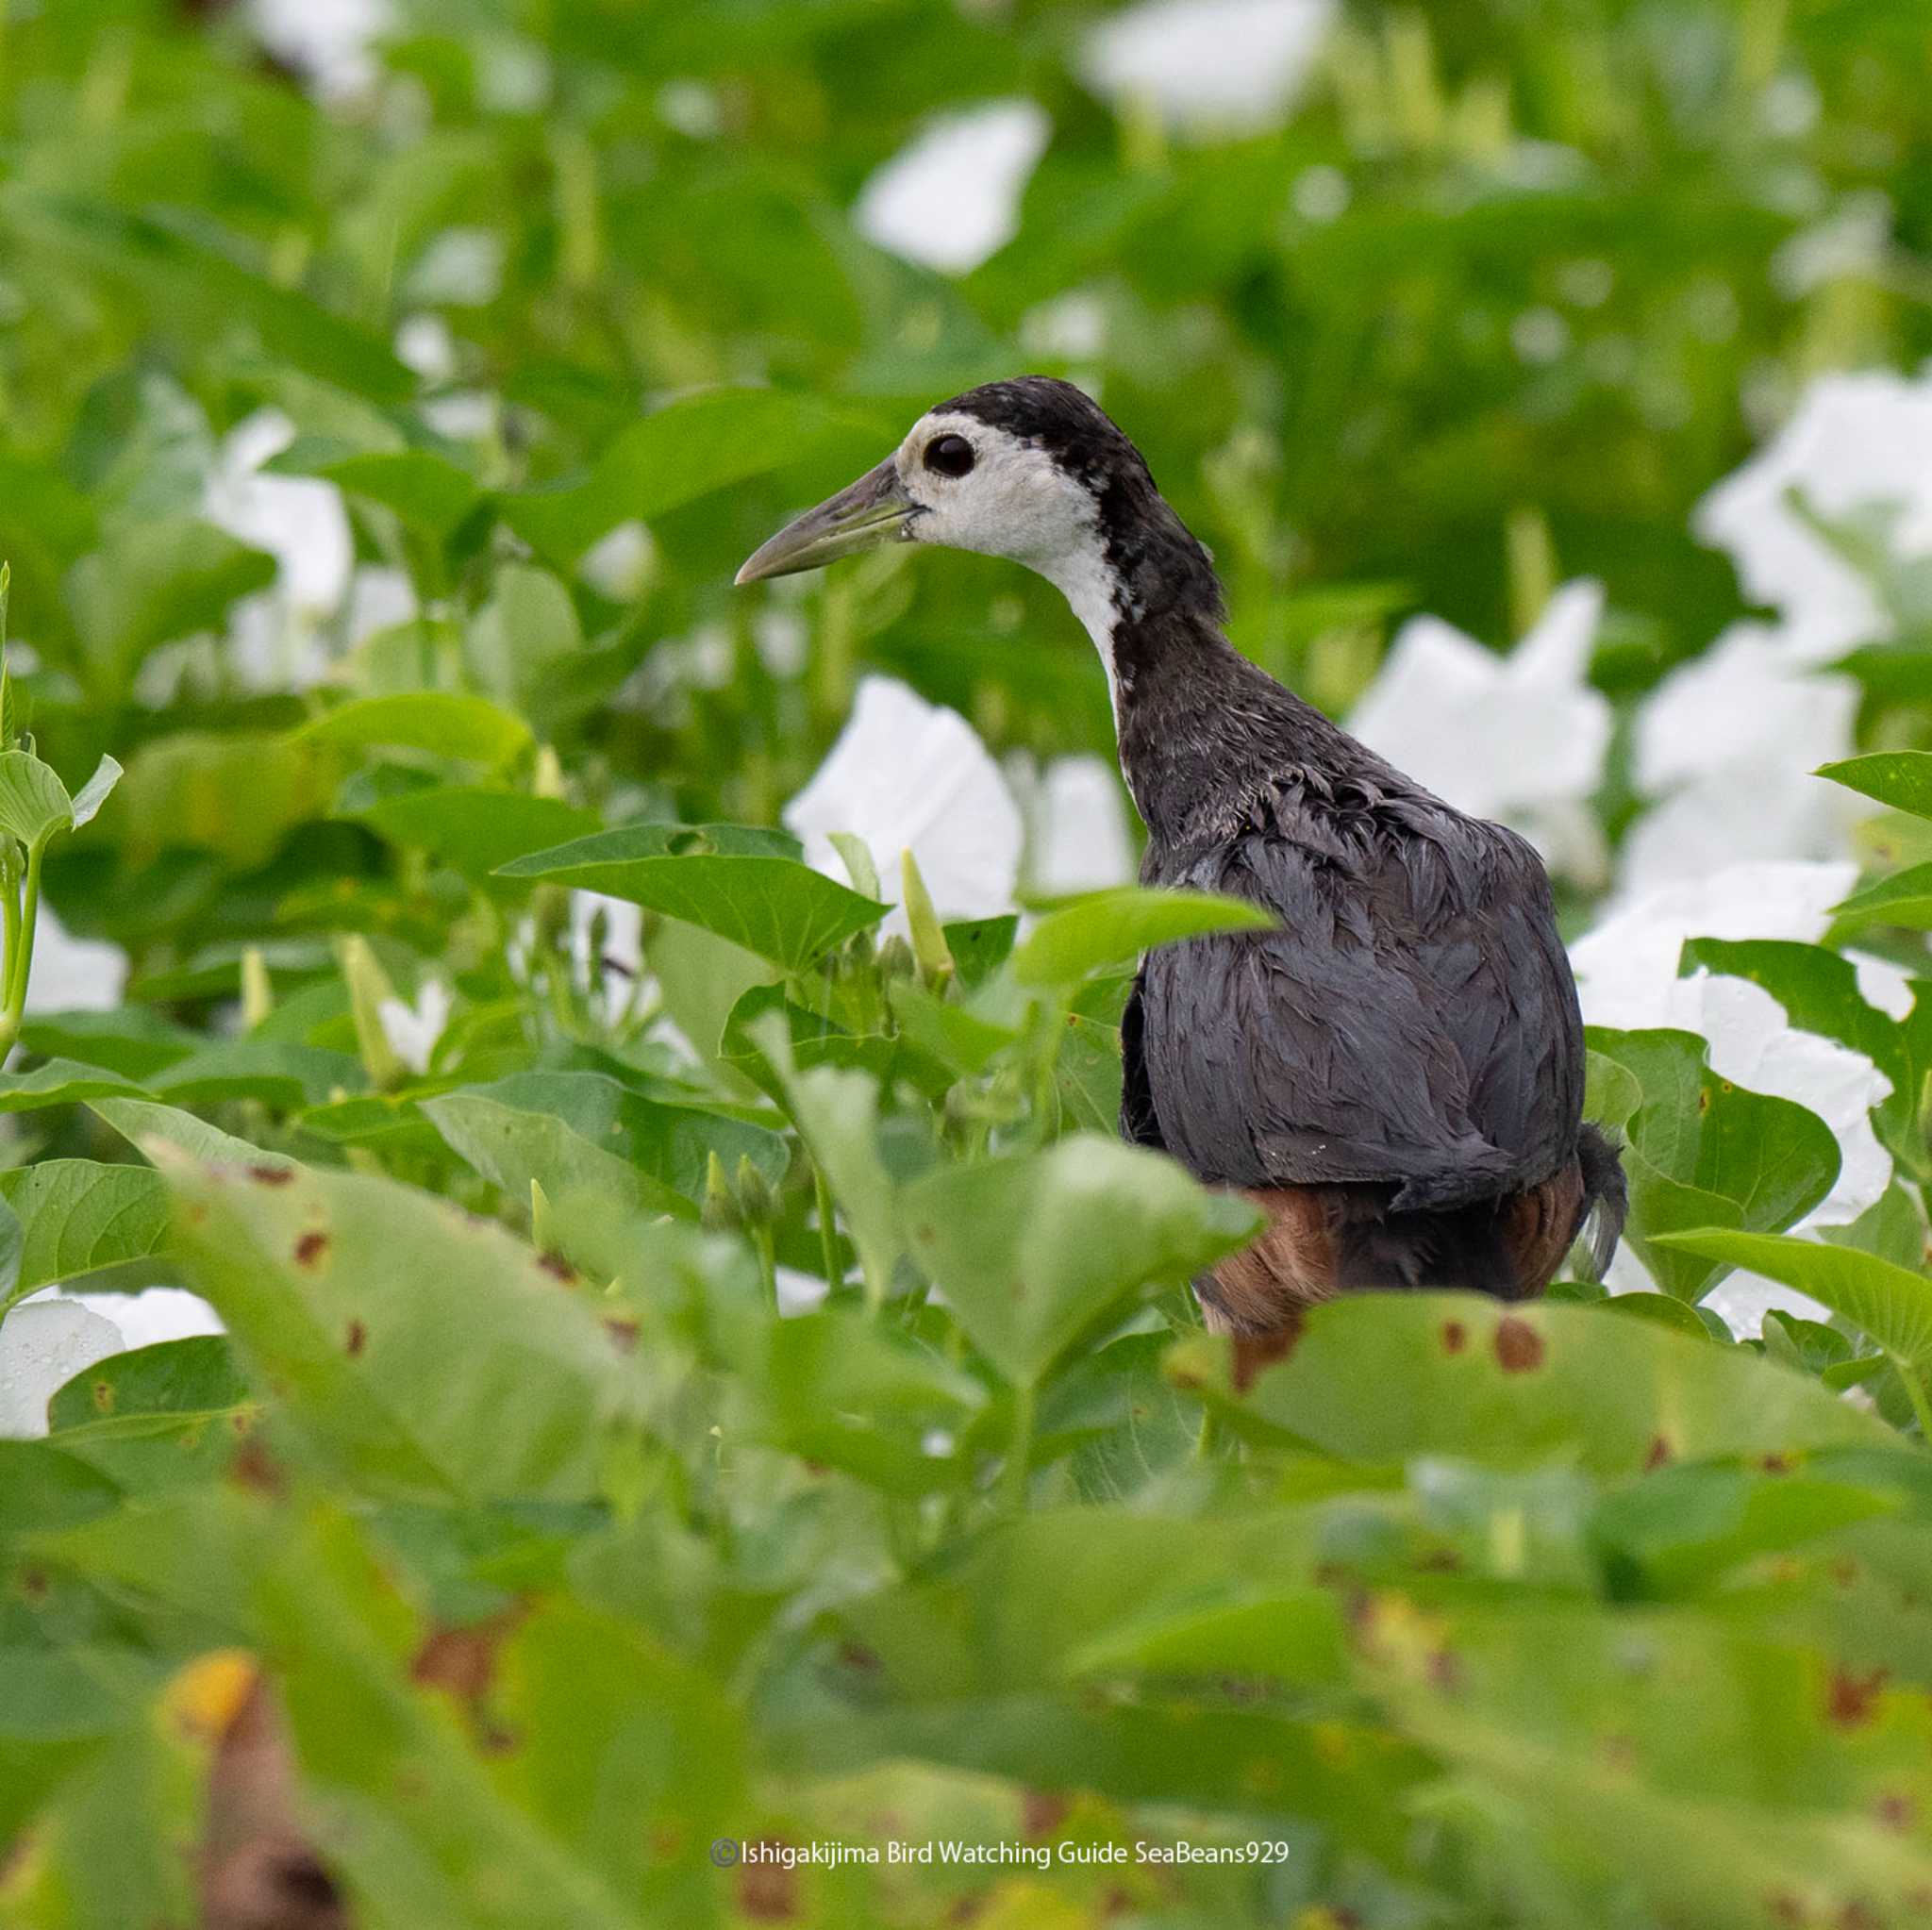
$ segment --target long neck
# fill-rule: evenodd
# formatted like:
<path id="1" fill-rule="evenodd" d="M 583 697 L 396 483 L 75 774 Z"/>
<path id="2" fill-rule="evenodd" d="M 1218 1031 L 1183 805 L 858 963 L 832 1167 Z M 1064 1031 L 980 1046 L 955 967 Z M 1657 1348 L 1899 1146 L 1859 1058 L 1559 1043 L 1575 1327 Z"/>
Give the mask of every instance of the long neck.
<path id="1" fill-rule="evenodd" d="M 1093 640 L 1108 678 L 1122 773 L 1157 847 L 1182 847 L 1224 825 L 1269 783 L 1307 772 L 1335 778 L 1357 774 L 1403 783 L 1383 762 L 1236 650 L 1220 631 L 1221 592 L 1205 555 L 1169 511 L 1166 516 L 1199 559 L 1199 571 L 1185 572 L 1179 595 L 1164 595 L 1149 580 L 1157 546 L 1128 542 L 1080 553 L 1047 570 Z M 1139 565 L 1123 572 L 1114 560 L 1123 552 Z"/>

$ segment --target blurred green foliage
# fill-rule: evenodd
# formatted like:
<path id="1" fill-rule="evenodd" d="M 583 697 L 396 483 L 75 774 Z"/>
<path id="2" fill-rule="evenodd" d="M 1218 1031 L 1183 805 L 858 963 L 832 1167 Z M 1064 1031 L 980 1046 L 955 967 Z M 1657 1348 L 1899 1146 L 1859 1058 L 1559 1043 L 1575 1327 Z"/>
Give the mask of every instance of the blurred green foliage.
<path id="1" fill-rule="evenodd" d="M 1874 1118 L 1900 1181 L 1831 1245 L 1784 1237 L 1834 1182 L 1838 1142 L 1805 1108 L 1718 1079 L 1689 1033 L 1594 1034 L 1590 1109 L 1628 1135 L 1635 1244 L 1668 1292 L 1606 1302 L 1580 1282 L 1534 1309 L 1424 1294 L 1325 1307 L 1281 1359 L 1202 1336 L 1184 1282 L 1249 1231 L 1247 1210 L 1113 1139 L 1124 958 L 1241 916 L 1211 902 L 1113 892 L 1042 920 L 940 923 L 914 889 L 909 935 L 881 938 L 876 877 L 824 878 L 772 824 L 842 723 L 862 668 L 896 669 L 1007 748 L 1110 748 L 1103 679 L 1055 595 L 981 558 L 883 556 L 766 600 L 729 590 L 731 569 L 783 515 L 874 461 L 933 400 L 1026 365 L 1094 381 L 1224 568 L 1241 646 L 1334 709 L 1358 691 L 1395 617 L 1426 607 L 1498 641 L 1534 613 L 1558 570 L 1611 586 L 1598 681 L 1635 693 L 1738 611 L 1737 587 L 1686 520 L 1816 370 L 1932 353 L 1932 99 L 1920 0 L 1468 0 L 1425 10 L 1354 5 L 1286 127 L 1192 142 L 1080 82 L 1085 7 L 824 1 L 408 0 L 371 92 L 325 112 L 221 5 L 19 0 L 0 13 L 0 551 L 14 568 L 0 880 L 13 907 L 32 851 L 65 925 L 126 946 L 135 974 L 120 1009 L 29 1012 L 1 1087 L 0 1310 L 45 1285 L 197 1287 L 229 1331 L 113 1356 L 54 1393 L 47 1440 L 0 1442 L 0 1916 L 42 1930 L 277 1923 L 341 1892 L 359 1925 L 1505 1926 L 1907 1924 L 1932 1895 L 1931 1675 L 1924 1010 L 1879 1012 L 1832 949 L 1698 941 L 1686 961 L 1755 980 L 1804 1028 L 1867 1052 L 1894 1084 Z M 952 280 L 881 254 L 852 225 L 860 186 L 939 109 L 1020 93 L 1054 126 L 1009 245 Z M 417 613 L 263 600 L 275 560 L 208 516 L 243 485 L 229 433 L 267 408 L 288 419 L 272 474 L 326 478 L 349 503 L 356 560 Z M 1738 1343 L 1699 1301 L 1735 1265 L 1796 1284 L 1831 1311 Z M 969 1863 L 734 1863 L 715 1841 L 982 1848 Z M 1907 954 L 1927 896 L 1913 870 L 1846 907 L 1843 924 Z M 1895 751 L 1840 775 L 1922 818 L 1928 759 Z M 615 955 L 588 889 L 641 909 L 641 958 Z M 815 1311 L 778 1318 L 779 1282 L 826 1289 Z"/>

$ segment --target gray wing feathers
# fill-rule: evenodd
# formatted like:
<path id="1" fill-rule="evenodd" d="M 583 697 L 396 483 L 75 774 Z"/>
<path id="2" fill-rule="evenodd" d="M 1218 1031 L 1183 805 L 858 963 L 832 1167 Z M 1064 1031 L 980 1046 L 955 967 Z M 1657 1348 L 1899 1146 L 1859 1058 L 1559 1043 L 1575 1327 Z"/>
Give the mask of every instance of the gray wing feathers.
<path id="1" fill-rule="evenodd" d="M 1582 1071 L 1580 1022 L 1540 860 L 1513 833 L 1435 807 L 1423 829 L 1341 844 L 1325 826 L 1319 840 L 1253 829 L 1167 880 L 1234 893 L 1269 906 L 1282 922 L 1279 932 L 1195 940 L 1150 955 L 1137 990 L 1136 1051 L 1159 1137 L 1193 1172 L 1224 1184 L 1255 1186 L 1370 1180 L 1398 1183 L 1398 1209 L 1452 1205 L 1539 1181 L 1574 1155 Z"/>

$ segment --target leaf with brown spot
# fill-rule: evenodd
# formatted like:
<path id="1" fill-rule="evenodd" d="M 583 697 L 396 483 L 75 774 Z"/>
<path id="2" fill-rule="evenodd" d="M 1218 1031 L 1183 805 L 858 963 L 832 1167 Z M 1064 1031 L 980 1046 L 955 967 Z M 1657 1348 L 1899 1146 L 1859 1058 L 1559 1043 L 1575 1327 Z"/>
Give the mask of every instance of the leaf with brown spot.
<path id="1" fill-rule="evenodd" d="M 420 1190 L 356 1173 L 306 1167 L 283 1187 L 224 1186 L 208 1172 L 175 1162 L 167 1171 L 180 1207 L 175 1223 L 192 1283 L 216 1306 L 249 1380 L 275 1392 L 281 1415 L 366 1495 L 446 1501 L 451 1497 L 581 1500 L 597 1492 L 608 1432 L 642 1412 L 644 1389 L 584 1295 L 561 1293 L 531 1263 L 530 1249 L 494 1223 L 474 1223 Z M 195 1206 L 208 1209 L 205 1227 L 184 1224 Z"/>
<path id="2" fill-rule="evenodd" d="M 796 1870 L 777 1861 L 759 1861 L 741 1864 L 737 1872 L 735 1885 L 739 1909 L 745 1918 L 758 1922 L 779 1922 L 791 1921 L 797 1916 L 800 1904 L 800 1885 Z M 757 1847 L 782 1848 L 782 1839 L 768 1839 L 768 1845 L 746 1844 L 747 1852 Z"/>
<path id="3" fill-rule="evenodd" d="M 1454 1355 L 1461 1353 L 1467 1344 L 1467 1329 L 1459 1320 L 1450 1320 L 1442 1323 L 1441 1333 L 1443 1348 L 1446 1354 Z"/>
<path id="4" fill-rule="evenodd" d="M 1493 1339 L 1494 1351 L 1499 1364 L 1506 1373 L 1519 1373 L 1536 1370 L 1541 1366 L 1545 1352 L 1544 1341 L 1535 1326 L 1526 1321 L 1512 1315 L 1502 1319 L 1497 1325 Z"/>
<path id="5" fill-rule="evenodd" d="M 1890 1672 L 1880 1666 L 1862 1675 L 1840 1667 L 1833 1667 L 1827 1682 L 1825 1712 L 1828 1720 L 1841 1726 L 1858 1726 L 1872 1720 Z"/>
<path id="6" fill-rule="evenodd" d="M 1058 1832 L 1071 1813 L 1072 1805 L 1062 1793 L 1029 1788 L 1023 1792 L 1022 1834 L 1030 1838 L 1049 1837 Z"/>
<path id="7" fill-rule="evenodd" d="M 1880 1418 L 1849 1406 L 1819 1384 L 1741 1349 L 1720 1347 L 1645 1323 L 1607 1320 L 1594 1306 L 1546 1303 L 1528 1315 L 1468 1294 L 1348 1294 L 1307 1309 L 1293 1352 L 1257 1375 L 1240 1370 L 1233 1343 L 1206 1334 L 1180 1339 L 1164 1356 L 1164 1373 L 1251 1440 L 1282 1440 L 1353 1461 L 1384 1462 L 1441 1454 L 1504 1468 L 1570 1454 L 1591 1474 L 1636 1474 L 1663 1439 L 1676 1459 L 1806 1453 L 1838 1445 L 1906 1454 L 1908 1446 Z M 1465 1352 L 1452 1356 L 1443 1346 L 1443 1326 L 1451 1320 L 1466 1331 Z"/>
<path id="8" fill-rule="evenodd" d="M 410 1679 L 419 1685 L 441 1689 L 473 1707 L 487 1694 L 494 1677 L 498 1653 L 507 1635 L 514 1628 L 523 1612 L 520 1606 L 476 1623 L 439 1626 L 432 1631 L 410 1662 Z"/>

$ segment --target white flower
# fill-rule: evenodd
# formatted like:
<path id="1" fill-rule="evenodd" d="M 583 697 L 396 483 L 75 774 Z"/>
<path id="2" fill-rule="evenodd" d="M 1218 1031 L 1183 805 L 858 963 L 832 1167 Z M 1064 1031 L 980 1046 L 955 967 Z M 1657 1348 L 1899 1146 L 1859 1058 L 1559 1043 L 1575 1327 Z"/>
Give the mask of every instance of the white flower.
<path id="1" fill-rule="evenodd" d="M 426 307 L 481 307 L 494 300 L 502 286 L 505 254 L 504 239 L 493 229 L 475 225 L 457 225 L 438 230 L 424 248 L 407 275 L 407 298 Z"/>
<path id="2" fill-rule="evenodd" d="M 1012 908 L 1023 840 L 1021 814 L 995 763 L 972 727 L 955 711 L 929 704 L 903 682 L 870 675 L 858 687 L 851 719 L 818 772 L 783 811 L 785 824 L 803 841 L 808 862 L 842 882 L 846 874 L 828 834 L 845 832 L 861 838 L 873 855 L 885 898 L 895 905 L 901 892 L 901 854 L 909 847 L 937 909 L 942 916 L 970 918 L 1001 914 Z"/>
<path id="3" fill-rule="evenodd" d="M 1281 121 L 1309 75 L 1335 15 L 1334 0 L 1149 0 L 1103 22 L 1088 36 L 1078 64 L 1093 89 L 1120 105 L 1144 99 L 1170 124 L 1183 130 L 1218 133 L 1258 130 Z"/>
<path id="4" fill-rule="evenodd" d="M 1070 895 L 1131 882 L 1136 870 L 1119 775 L 1107 760 L 1092 755 L 1056 757 L 1035 777 L 1029 764 L 1016 774 L 1028 824 L 1028 890 L 1043 896 Z"/>
<path id="5" fill-rule="evenodd" d="M 260 474 L 263 465 L 294 441 L 294 424 L 277 410 L 261 409 L 242 421 L 224 441 L 207 489 L 203 510 L 206 518 L 240 540 L 273 554 L 278 565 L 277 590 L 288 607 L 306 615 L 327 614 L 338 607 L 348 583 L 354 551 L 346 512 L 335 486 L 314 478 Z"/>
<path id="6" fill-rule="evenodd" d="M 69 937 L 50 905 L 43 900 L 39 908 L 25 1009 L 28 1013 L 74 1010 L 107 1011 L 119 1007 L 128 970 L 127 955 L 116 944 Z"/>
<path id="7" fill-rule="evenodd" d="M 1791 1025 L 1772 995 L 1748 981 L 1705 972 L 1677 976 L 1681 947 L 1688 938 L 1818 941 L 1857 873 L 1851 864 L 1757 863 L 1735 866 L 1709 876 L 1656 890 L 1615 910 L 1571 951 L 1586 1022 L 1621 1029 L 1670 1027 L 1699 1033 L 1708 1043 L 1708 1063 L 1720 1076 L 1750 1090 L 1793 1100 L 1818 1115 L 1838 1139 L 1842 1165 L 1833 1190 L 1800 1227 L 1846 1223 L 1877 1201 L 1890 1180 L 1891 1161 L 1873 1132 L 1868 1113 L 1890 1091 L 1890 1082 L 1863 1054 Z M 1774 1306 L 1820 1319 L 1815 1303 L 1753 1275 L 1729 1276 L 1709 1302 L 1740 1333 L 1756 1337 L 1765 1307 Z M 1625 1247 L 1610 1270 L 1612 1290 L 1631 1290 L 1650 1284 L 1637 1258 Z M 1861 973 L 1861 988 L 1892 993 L 1883 974 Z"/>
<path id="8" fill-rule="evenodd" d="M 579 578 L 612 602 L 630 602 L 641 597 L 655 565 L 656 551 L 647 527 L 642 522 L 633 519 L 619 523 L 585 553 L 576 565 Z"/>
<path id="9" fill-rule="evenodd" d="M 301 71 L 323 99 L 339 100 L 366 91 L 377 72 L 370 45 L 387 28 L 391 14 L 389 0 L 250 0 L 249 20 L 257 38 L 277 58 Z"/>
<path id="10" fill-rule="evenodd" d="M 435 1046 L 447 1024 L 453 1006 L 452 994 L 440 979 L 426 978 L 421 982 L 413 1007 L 398 997 L 384 999 L 378 1004 L 378 1018 L 389 1045 L 411 1071 L 420 1076 L 427 1072 Z"/>
<path id="11" fill-rule="evenodd" d="M 397 329 L 393 344 L 397 358 L 425 380 L 436 382 L 446 381 L 456 373 L 456 352 L 453 335 L 444 317 L 432 312 L 421 312 L 406 317 Z"/>
<path id="12" fill-rule="evenodd" d="M 638 904 L 589 890 L 574 890 L 569 900 L 572 952 L 581 985 L 591 984 L 592 928 L 601 911 L 604 924 L 597 957 L 607 965 L 604 986 L 607 1023 L 613 1023 L 630 1001 L 633 986 L 644 969 L 641 949 L 641 908 Z"/>
<path id="13" fill-rule="evenodd" d="M 1362 740 L 1460 809 L 1507 822 L 1532 838 L 1553 867 L 1590 877 L 1601 866 L 1601 847 L 1583 802 L 1599 785 L 1612 727 L 1610 706 L 1586 680 L 1603 600 L 1600 586 L 1581 580 L 1562 588 L 1509 657 L 1500 657 L 1439 618 L 1421 616 L 1403 625 L 1376 679 L 1349 719 L 1349 728 Z"/>
<path id="14" fill-rule="evenodd" d="M 1816 663 L 1889 634 L 1890 626 L 1864 578 L 1807 524 L 1788 500 L 1794 491 L 1813 512 L 1832 521 L 1890 505 L 1901 511 L 1891 538 L 1902 557 L 1932 552 L 1932 373 L 1913 382 L 1887 372 L 1825 375 L 1811 386 L 1790 422 L 1765 448 L 1705 497 L 1693 522 L 1698 534 L 1732 556 L 1748 596 L 1780 609 L 1787 640 L 1796 657 Z"/>
<path id="15" fill-rule="evenodd" d="M 1021 194 L 1048 141 L 1052 125 L 1042 109 L 1028 100 L 993 101 L 931 121 L 909 145 L 877 170 L 863 186 L 855 212 L 858 227 L 874 244 L 942 273 L 962 274 L 977 266 L 1016 233 Z"/>
<path id="16" fill-rule="evenodd" d="M 1822 859 L 1844 849 L 1844 830 L 1864 812 L 1849 792 L 1807 774 L 1821 763 L 1851 754 L 1857 691 L 1848 680 L 1811 673 L 1777 634 L 1758 624 L 1737 624 L 1707 652 L 1671 673 L 1642 705 L 1636 726 L 1633 776 L 1638 790 L 1662 801 L 1632 826 L 1620 857 L 1624 890 L 1641 891 L 1751 860 Z"/>
<path id="17" fill-rule="evenodd" d="M 17 1305 L 0 1320 L 0 1439 L 35 1439 L 47 1434 L 47 1401 L 68 1379 L 103 1358 L 123 1350 L 123 1338 L 116 1325 L 83 1306 L 61 1300 L 37 1300 Z"/>
<path id="18" fill-rule="evenodd" d="M 223 1334 L 226 1328 L 211 1305 L 195 1293 L 175 1287 L 150 1287 L 137 1293 L 92 1292 L 63 1288 L 42 1289 L 21 1304 L 27 1306 L 49 1304 L 82 1307 L 112 1324 L 120 1335 L 122 1350 L 131 1350 L 182 1339 Z"/>
<path id="19" fill-rule="evenodd" d="M 362 642 L 375 633 L 412 621 L 420 611 L 412 582 L 405 572 L 379 565 L 364 565 L 356 569 L 347 592 L 346 635 L 352 647 Z"/>

